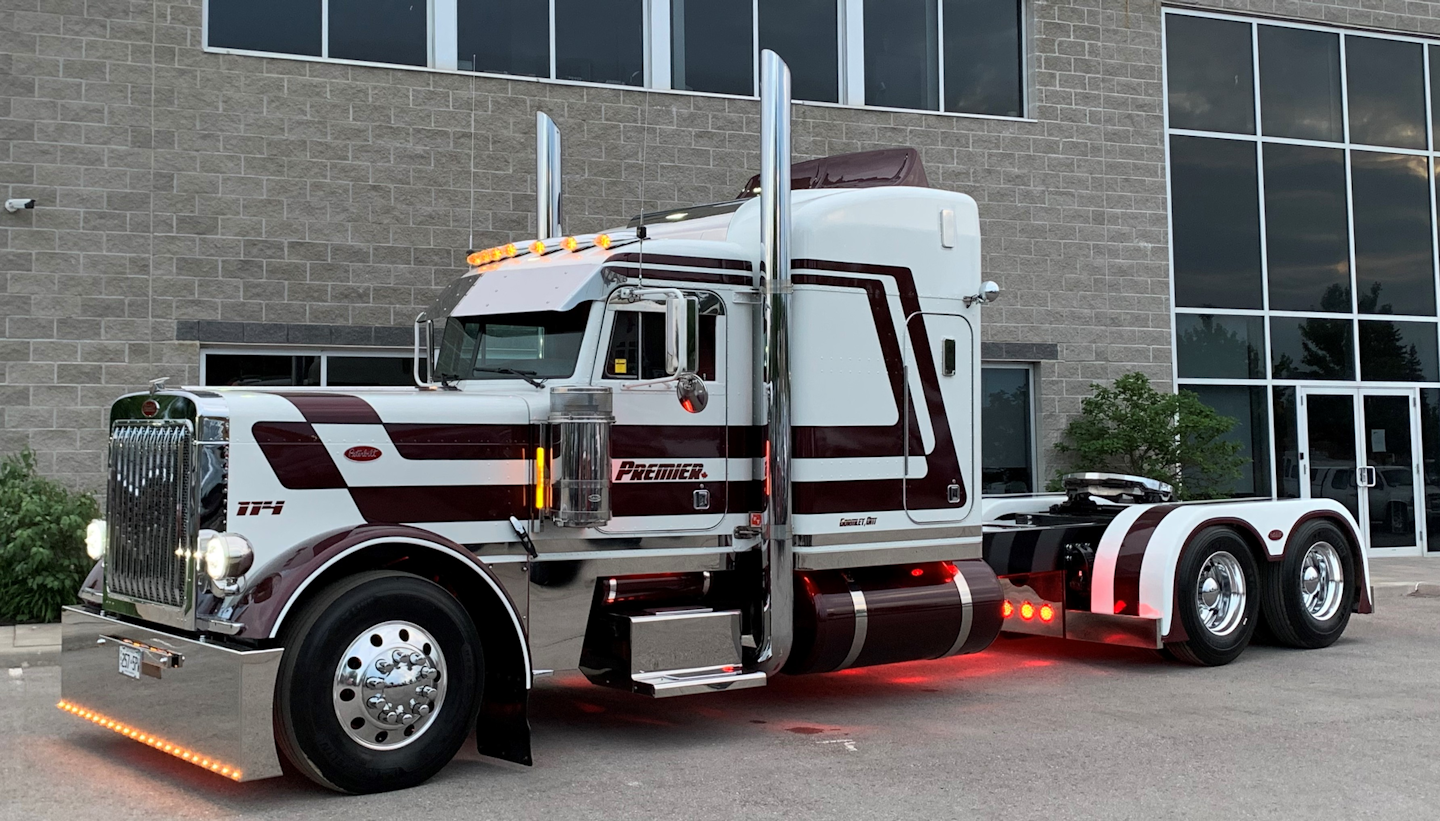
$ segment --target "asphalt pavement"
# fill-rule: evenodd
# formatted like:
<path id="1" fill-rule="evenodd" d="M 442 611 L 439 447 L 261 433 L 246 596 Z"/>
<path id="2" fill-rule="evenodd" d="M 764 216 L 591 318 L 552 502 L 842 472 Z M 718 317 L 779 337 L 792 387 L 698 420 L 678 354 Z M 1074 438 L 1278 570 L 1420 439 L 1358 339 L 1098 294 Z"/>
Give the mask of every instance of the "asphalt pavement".
<path id="1" fill-rule="evenodd" d="M 1004 640 L 977 656 L 776 680 L 763 689 L 656 701 L 591 686 L 575 675 L 540 681 L 531 701 L 536 766 L 529 768 L 483 759 L 470 746 L 431 782 L 410 791 L 363 797 L 337 796 L 296 777 L 235 784 L 56 710 L 60 671 L 51 665 L 22 668 L 0 681 L 6 709 L 0 712 L 0 819 L 336 818 L 473 819 L 983 818 L 1004 821 L 1197 818 L 1424 819 L 1440 817 L 1440 589 L 1399 564 L 1376 571 L 1379 613 L 1353 619 L 1345 638 L 1329 649 L 1306 652 L 1256 645 L 1229 667 L 1202 670 L 1163 661 L 1153 652 L 1035 639 Z M 1440 561 L 1414 565 L 1437 580 Z"/>

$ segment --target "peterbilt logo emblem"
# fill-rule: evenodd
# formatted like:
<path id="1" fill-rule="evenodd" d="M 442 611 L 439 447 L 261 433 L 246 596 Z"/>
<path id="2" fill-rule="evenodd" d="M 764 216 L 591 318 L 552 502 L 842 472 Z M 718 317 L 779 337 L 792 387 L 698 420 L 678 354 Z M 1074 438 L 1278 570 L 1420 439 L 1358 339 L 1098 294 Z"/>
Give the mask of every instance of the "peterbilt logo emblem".
<path id="1" fill-rule="evenodd" d="M 259 515 L 264 511 L 269 510 L 272 515 L 280 515 L 285 504 L 284 500 L 277 501 L 246 501 L 238 502 L 236 516 Z"/>
<path id="2" fill-rule="evenodd" d="M 159 403 L 153 399 L 146 399 L 141 406 L 141 413 L 147 418 L 152 418 L 157 415 L 160 409 Z"/>
<path id="3" fill-rule="evenodd" d="M 381 457 L 382 451 L 376 447 L 370 446 L 356 446 L 348 449 L 344 452 L 344 456 L 351 461 L 360 462 L 368 462 L 373 461 Z"/>
<path id="4" fill-rule="evenodd" d="M 622 462 L 615 475 L 615 481 L 647 481 L 704 479 L 708 477 L 702 463 L 638 463 L 627 460 Z"/>

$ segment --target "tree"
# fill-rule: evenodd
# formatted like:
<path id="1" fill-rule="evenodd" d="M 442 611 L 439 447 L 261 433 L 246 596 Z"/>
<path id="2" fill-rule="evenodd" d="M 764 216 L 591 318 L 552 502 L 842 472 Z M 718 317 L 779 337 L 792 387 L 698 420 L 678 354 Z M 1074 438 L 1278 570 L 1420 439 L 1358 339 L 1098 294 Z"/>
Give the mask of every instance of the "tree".
<path id="1" fill-rule="evenodd" d="M 1224 440 L 1236 422 L 1205 405 L 1194 392 L 1163 393 L 1155 389 L 1145 375 L 1136 371 L 1118 378 L 1112 387 L 1092 383 L 1093 395 L 1082 401 L 1082 413 L 1070 422 L 1056 448 L 1074 471 L 1118 472 L 1160 480 L 1173 486 L 1179 499 L 1226 497 L 1241 473 L 1240 443 Z"/>

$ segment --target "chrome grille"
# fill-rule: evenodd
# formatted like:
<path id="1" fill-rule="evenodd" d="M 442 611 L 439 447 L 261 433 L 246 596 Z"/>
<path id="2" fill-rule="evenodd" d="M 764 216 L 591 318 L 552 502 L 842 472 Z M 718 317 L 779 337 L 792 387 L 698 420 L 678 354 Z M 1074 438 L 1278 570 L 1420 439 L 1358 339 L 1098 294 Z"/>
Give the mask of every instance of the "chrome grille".
<path id="1" fill-rule="evenodd" d="M 110 474 L 107 511 L 109 534 L 105 573 L 107 591 L 128 598 L 175 607 L 187 607 L 187 564 L 190 546 L 194 539 L 194 508 L 191 497 L 192 453 L 192 433 L 187 423 L 174 421 L 154 422 L 138 421 L 117 421 L 112 427 L 109 454 Z"/>

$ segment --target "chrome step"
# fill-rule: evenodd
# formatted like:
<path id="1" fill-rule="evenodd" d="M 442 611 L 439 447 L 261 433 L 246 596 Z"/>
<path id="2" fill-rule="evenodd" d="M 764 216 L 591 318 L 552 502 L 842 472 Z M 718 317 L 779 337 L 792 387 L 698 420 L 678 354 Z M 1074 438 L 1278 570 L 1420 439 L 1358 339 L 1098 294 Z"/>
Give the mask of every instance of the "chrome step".
<path id="1" fill-rule="evenodd" d="M 651 673 L 637 674 L 632 677 L 634 692 L 658 698 L 719 692 L 732 689 L 742 689 L 765 686 L 767 680 L 764 673 L 712 667 L 688 670 L 659 671 Z"/>

